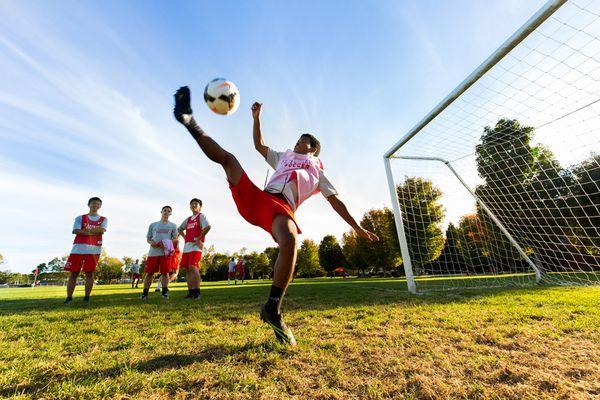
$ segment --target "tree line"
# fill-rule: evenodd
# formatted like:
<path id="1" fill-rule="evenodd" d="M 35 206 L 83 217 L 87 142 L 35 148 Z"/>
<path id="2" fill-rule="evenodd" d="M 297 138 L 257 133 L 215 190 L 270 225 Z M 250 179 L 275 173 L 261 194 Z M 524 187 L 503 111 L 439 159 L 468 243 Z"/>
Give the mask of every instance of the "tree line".
<path id="1" fill-rule="evenodd" d="M 547 147 L 534 143 L 534 128 L 523 125 L 514 119 L 501 119 L 492 127 L 485 127 L 475 151 L 477 171 L 483 182 L 474 191 L 542 270 L 600 270 L 600 154 L 594 153 L 575 165 L 563 167 Z M 475 213 L 463 216 L 443 229 L 446 210 L 441 202 L 443 192 L 429 180 L 421 177 L 406 177 L 395 189 L 401 206 L 408 247 L 416 274 L 478 273 L 515 272 L 529 270 L 527 263 L 485 211 L 478 204 Z M 341 240 L 332 235 L 326 235 L 319 243 L 310 239 L 303 240 L 299 248 L 295 275 L 299 277 L 331 276 L 336 268 L 343 268 L 354 274 L 383 270 L 395 270 L 402 274 L 402 259 L 392 210 L 385 208 L 368 210 L 359 221 L 363 227 L 379 236 L 379 242 L 370 242 L 350 231 L 343 234 Z M 270 246 L 261 252 L 249 252 L 244 248 L 232 254 L 218 252 L 211 246 L 205 250 L 201 265 L 203 278 L 210 280 L 225 279 L 230 258 L 245 257 L 247 273 L 250 278 L 268 278 L 272 275 L 279 248 Z M 97 278 L 108 282 L 117 280 L 128 274 L 134 259 L 130 257 L 116 258 L 102 252 L 97 271 Z M 36 267 L 46 280 L 64 280 L 63 270 L 66 256 L 55 258 Z M 0 283 L 23 280 L 28 274 L 16 274 L 5 271 L 0 273 Z M 145 256 L 141 256 L 142 272 L 145 265 Z"/>

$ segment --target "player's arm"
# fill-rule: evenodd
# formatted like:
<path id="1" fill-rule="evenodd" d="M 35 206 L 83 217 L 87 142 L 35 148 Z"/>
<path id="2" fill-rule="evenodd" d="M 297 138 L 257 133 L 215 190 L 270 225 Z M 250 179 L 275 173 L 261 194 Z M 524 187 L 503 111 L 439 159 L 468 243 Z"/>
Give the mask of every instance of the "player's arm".
<path id="1" fill-rule="evenodd" d="M 347 209 L 346 205 L 335 195 L 327 196 L 328 201 L 337 214 L 341 216 L 354 230 L 358 235 L 372 241 L 376 241 L 380 239 L 374 234 L 362 228 L 356 221 L 352 216 Z"/>
<path id="2" fill-rule="evenodd" d="M 88 236 L 90 236 L 94 234 L 89 231 L 91 230 L 85 229 L 73 229 L 72 233 L 77 235 Z"/>
<path id="3" fill-rule="evenodd" d="M 260 115 L 262 103 L 255 102 L 251 107 L 253 119 L 253 139 L 255 148 L 266 160 L 268 148 L 264 143 L 260 126 Z"/>
<path id="4" fill-rule="evenodd" d="M 152 240 L 153 234 L 152 229 L 150 226 L 149 228 L 146 239 L 147 239 L 147 243 L 151 245 L 149 246 L 156 247 L 161 247 L 162 244 L 159 242 L 155 242 Z"/>
<path id="5" fill-rule="evenodd" d="M 210 231 L 211 227 L 209 224 L 208 226 L 204 227 L 201 232 L 197 240 L 197 242 L 198 242 L 206 236 L 206 234 Z"/>

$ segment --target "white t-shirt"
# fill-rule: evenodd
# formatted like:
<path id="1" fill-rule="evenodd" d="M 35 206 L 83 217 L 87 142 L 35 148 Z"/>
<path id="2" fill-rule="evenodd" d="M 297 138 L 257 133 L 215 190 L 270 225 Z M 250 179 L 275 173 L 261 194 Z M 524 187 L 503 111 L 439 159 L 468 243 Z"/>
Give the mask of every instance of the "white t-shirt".
<path id="1" fill-rule="evenodd" d="M 279 193 L 283 194 L 292 210 L 295 211 L 297 207 L 297 200 L 295 197 L 294 193 L 298 193 L 297 183 L 293 180 L 284 182 L 278 181 L 275 182 L 271 181 L 266 186 L 265 191 L 271 193 Z M 318 188 L 323 195 L 326 198 L 332 195 L 337 195 L 338 192 L 325 175 L 321 168 L 319 171 L 319 179 Z M 266 162 L 273 168 L 277 170 L 282 157 L 286 153 L 276 151 L 268 147 Z M 291 185 L 295 185 L 294 189 Z"/>
<path id="2" fill-rule="evenodd" d="M 229 267 L 228 272 L 234 272 L 235 270 L 236 265 L 235 261 L 230 261 L 229 263 Z"/>
<path id="3" fill-rule="evenodd" d="M 80 244 L 78 243 L 73 245 L 71 252 L 71 254 L 101 254 L 102 247 L 88 244 Z M 82 215 L 76 217 L 73 226 L 73 231 L 82 228 Z M 89 220 L 96 222 L 102 217 L 99 215 L 94 216 L 88 215 Z M 106 217 L 99 227 L 107 229 L 107 219 Z"/>
<path id="4" fill-rule="evenodd" d="M 191 242 L 185 242 L 184 246 L 183 253 L 195 252 L 196 251 L 202 252 L 204 246 L 203 242 L 199 242 L 201 247 L 198 247 L 195 243 Z M 203 229 L 211 225 L 207 218 L 203 213 L 201 213 L 196 216 L 197 219 L 199 215 L 200 228 Z M 188 219 L 187 217 L 180 225 L 178 229 L 185 230 L 187 226 Z M 192 216 L 188 218 L 193 218 Z"/>
<path id="5" fill-rule="evenodd" d="M 158 221 L 150 224 L 147 234 L 147 238 L 155 242 L 159 242 L 165 239 L 169 239 L 173 240 L 177 239 L 179 235 L 176 224 L 172 222 L 163 223 L 162 221 Z M 163 256 L 165 255 L 163 247 L 152 247 L 151 245 L 147 256 Z"/>

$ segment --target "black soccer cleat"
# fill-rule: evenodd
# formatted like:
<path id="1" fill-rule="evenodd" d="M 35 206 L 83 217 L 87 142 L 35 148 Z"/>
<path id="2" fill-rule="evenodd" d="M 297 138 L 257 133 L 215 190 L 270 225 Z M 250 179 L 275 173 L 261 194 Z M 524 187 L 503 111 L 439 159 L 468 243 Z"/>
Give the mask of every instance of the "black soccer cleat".
<path id="1" fill-rule="evenodd" d="M 83 300 L 83 304 L 85 305 L 89 305 L 90 303 L 90 298 L 88 297 L 84 297 Z"/>
<path id="2" fill-rule="evenodd" d="M 72 303 L 73 299 L 71 298 L 67 298 L 63 303 L 64 305 L 68 305 Z"/>
<path id="3" fill-rule="evenodd" d="M 141 297 L 142 302 L 143 301 L 147 301 L 148 299 L 148 295 L 143 294 Z"/>
<path id="4" fill-rule="evenodd" d="M 190 90 L 187 86 L 183 86 L 178 89 L 174 96 L 175 101 L 174 110 L 173 110 L 176 120 L 185 125 L 190 121 L 192 115 L 191 100 L 191 94 Z"/>
<path id="5" fill-rule="evenodd" d="M 261 309 L 260 316 L 261 320 L 271 326 L 274 331 L 276 337 L 279 342 L 293 346 L 297 345 L 295 338 L 291 330 L 283 320 L 281 314 L 269 313 L 266 309 L 266 305 L 263 305 Z"/>

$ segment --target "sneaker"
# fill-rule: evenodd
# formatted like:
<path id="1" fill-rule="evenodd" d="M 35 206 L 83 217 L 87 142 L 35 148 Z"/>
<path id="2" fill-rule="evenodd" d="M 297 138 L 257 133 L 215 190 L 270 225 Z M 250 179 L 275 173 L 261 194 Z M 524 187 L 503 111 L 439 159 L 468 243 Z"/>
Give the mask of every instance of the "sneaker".
<path id="1" fill-rule="evenodd" d="M 72 303 L 73 299 L 71 298 L 67 298 L 63 303 L 64 305 L 68 305 Z"/>
<path id="2" fill-rule="evenodd" d="M 168 293 L 166 294 L 162 294 L 162 299 L 166 299 L 165 300 L 169 298 Z"/>
<path id="3" fill-rule="evenodd" d="M 183 298 L 187 299 L 190 299 L 194 297 L 194 295 L 190 293 L 189 293 Z"/>
<path id="4" fill-rule="evenodd" d="M 278 341 L 282 343 L 288 344 L 291 346 L 296 346 L 297 343 L 293 334 L 291 330 L 283 320 L 281 314 L 275 314 L 269 313 L 266 309 L 264 304 L 261 309 L 260 316 L 261 320 L 270 325 L 273 330 Z"/>
<path id="5" fill-rule="evenodd" d="M 85 305 L 89 305 L 90 303 L 90 298 L 88 297 L 84 297 L 83 300 L 83 304 Z"/>
<path id="6" fill-rule="evenodd" d="M 191 297 L 191 299 L 195 300 L 199 300 L 201 298 L 201 294 L 199 293 L 195 293 L 197 294 L 193 294 Z"/>
<path id="7" fill-rule="evenodd" d="M 175 118 L 181 123 L 185 125 L 190 122 L 192 114 L 191 103 L 191 94 L 189 89 L 186 85 L 178 89 L 174 96 L 175 100 L 174 110 L 173 110 Z"/>
<path id="8" fill-rule="evenodd" d="M 146 301 L 148 298 L 148 296 L 143 294 L 141 297 L 141 299 L 142 301 Z"/>

